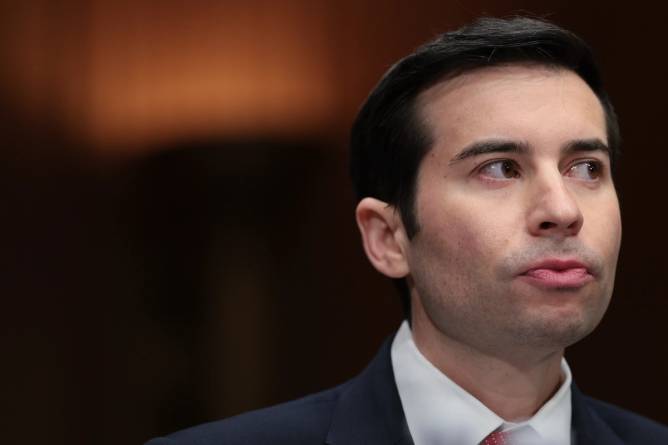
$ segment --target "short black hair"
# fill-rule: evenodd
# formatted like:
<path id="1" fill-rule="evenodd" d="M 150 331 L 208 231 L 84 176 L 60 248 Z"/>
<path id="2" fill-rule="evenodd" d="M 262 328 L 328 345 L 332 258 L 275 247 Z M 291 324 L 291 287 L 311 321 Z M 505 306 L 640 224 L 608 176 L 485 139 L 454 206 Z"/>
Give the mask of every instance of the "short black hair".
<path id="1" fill-rule="evenodd" d="M 518 16 L 506 19 L 485 17 L 454 31 L 442 34 L 399 61 L 388 70 L 370 94 L 361 108 L 352 127 L 350 143 L 350 169 L 357 200 L 372 196 L 397 208 L 410 239 L 420 230 L 414 207 L 416 178 L 421 161 L 432 146 L 431 135 L 420 119 L 417 100 L 419 94 L 439 82 L 467 72 L 486 67 L 509 64 L 532 63 L 548 67 L 563 68 L 573 71 L 583 79 L 599 99 L 605 114 L 608 141 L 613 167 L 620 150 L 620 133 L 616 115 L 606 92 L 590 47 L 577 35 L 543 19 Z M 396 280 L 400 290 L 405 317 L 410 321 L 410 297 L 406 279 Z"/>

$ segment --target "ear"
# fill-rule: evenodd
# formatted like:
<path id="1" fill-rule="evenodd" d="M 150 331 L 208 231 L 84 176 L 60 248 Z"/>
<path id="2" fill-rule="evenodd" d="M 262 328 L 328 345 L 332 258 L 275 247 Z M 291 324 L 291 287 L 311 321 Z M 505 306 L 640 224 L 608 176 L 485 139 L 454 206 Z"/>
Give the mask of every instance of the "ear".
<path id="1" fill-rule="evenodd" d="M 408 246 L 408 240 L 400 216 L 395 207 L 377 199 L 368 197 L 361 200 L 356 209 L 356 220 L 361 234 L 365 252 L 369 260 L 378 271 L 391 278 L 402 278 L 409 274 L 409 268 L 406 255 L 406 250 Z"/>

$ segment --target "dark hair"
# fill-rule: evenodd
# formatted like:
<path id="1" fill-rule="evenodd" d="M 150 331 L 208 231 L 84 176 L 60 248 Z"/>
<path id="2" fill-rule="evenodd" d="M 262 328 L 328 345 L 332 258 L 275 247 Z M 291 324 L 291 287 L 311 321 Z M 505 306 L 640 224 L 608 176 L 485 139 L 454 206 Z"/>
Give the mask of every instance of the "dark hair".
<path id="1" fill-rule="evenodd" d="M 515 17 L 507 19 L 482 18 L 462 28 L 441 35 L 398 62 L 388 70 L 367 98 L 353 125 L 351 135 L 351 173 L 357 200 L 372 196 L 397 208 L 410 239 L 420 230 L 414 209 L 415 182 L 420 163 L 432 145 L 431 135 L 420 120 L 416 102 L 419 94 L 440 81 L 476 69 L 504 64 L 529 63 L 572 70 L 584 80 L 599 99 L 605 113 L 608 141 L 612 154 L 612 165 L 619 153 L 620 139 L 618 123 L 611 103 L 603 87 L 598 69 L 589 46 L 575 34 L 547 21 L 525 17 Z M 405 317 L 410 321 L 410 297 L 406 279 L 396 280 L 401 294 Z"/>

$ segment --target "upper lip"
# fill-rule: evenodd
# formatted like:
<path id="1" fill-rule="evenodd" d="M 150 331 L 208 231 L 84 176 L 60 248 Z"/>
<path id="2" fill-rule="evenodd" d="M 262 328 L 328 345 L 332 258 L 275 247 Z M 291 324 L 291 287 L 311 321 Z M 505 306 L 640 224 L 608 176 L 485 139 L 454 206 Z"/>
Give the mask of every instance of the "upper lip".
<path id="1" fill-rule="evenodd" d="M 540 269 L 549 269 L 559 271 L 578 268 L 585 268 L 591 274 L 591 267 L 584 262 L 577 259 L 549 258 L 546 258 L 532 263 L 527 266 L 522 273 L 525 274 L 531 270 Z"/>

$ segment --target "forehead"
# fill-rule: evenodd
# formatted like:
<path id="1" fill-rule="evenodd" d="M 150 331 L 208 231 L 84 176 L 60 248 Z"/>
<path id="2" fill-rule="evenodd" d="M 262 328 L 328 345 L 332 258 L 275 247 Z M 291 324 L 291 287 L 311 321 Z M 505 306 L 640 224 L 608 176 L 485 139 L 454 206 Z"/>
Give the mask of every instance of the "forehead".
<path id="1" fill-rule="evenodd" d="M 516 64 L 477 69 L 440 82 L 418 95 L 417 110 L 431 135 L 435 146 L 444 146 L 453 150 L 481 139 L 490 138 L 518 139 L 540 147 L 562 143 L 570 139 L 597 138 L 607 142 L 605 115 L 599 100 L 586 83 L 575 73 L 566 69 L 532 65 L 520 65 Z"/>

